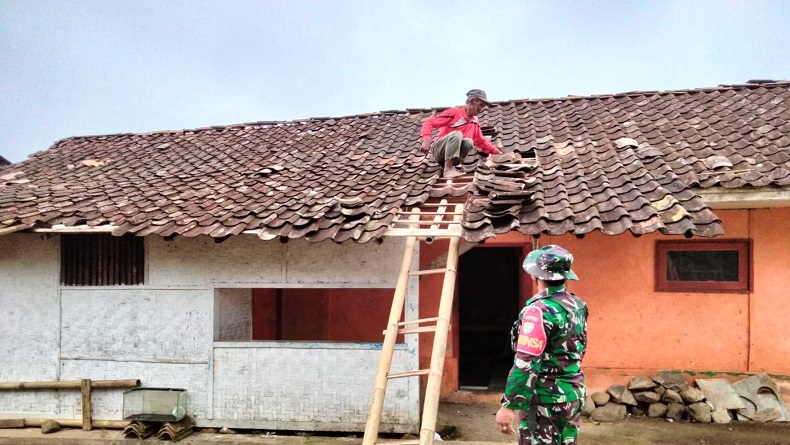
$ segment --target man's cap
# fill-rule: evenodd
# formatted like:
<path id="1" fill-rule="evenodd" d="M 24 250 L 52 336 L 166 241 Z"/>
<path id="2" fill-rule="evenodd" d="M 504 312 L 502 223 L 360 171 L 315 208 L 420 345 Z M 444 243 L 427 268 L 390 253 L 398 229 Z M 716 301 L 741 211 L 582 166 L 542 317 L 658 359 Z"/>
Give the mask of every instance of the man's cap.
<path id="1" fill-rule="evenodd" d="M 537 278 L 548 281 L 571 280 L 578 280 L 577 276 L 571 269 L 571 265 L 573 261 L 573 256 L 565 249 L 557 245 L 547 245 L 528 254 L 523 264 L 524 271 Z"/>
<path id="2" fill-rule="evenodd" d="M 466 93 L 467 97 L 467 102 L 472 101 L 470 100 L 476 99 L 480 100 L 487 105 L 491 105 L 487 98 L 485 91 L 478 89 L 472 89 Z"/>

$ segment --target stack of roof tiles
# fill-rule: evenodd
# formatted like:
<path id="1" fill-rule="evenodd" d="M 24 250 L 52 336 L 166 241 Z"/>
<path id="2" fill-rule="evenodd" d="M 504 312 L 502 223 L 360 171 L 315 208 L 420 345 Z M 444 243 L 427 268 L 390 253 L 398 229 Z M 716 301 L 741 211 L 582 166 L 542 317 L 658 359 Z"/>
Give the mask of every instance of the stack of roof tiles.
<path id="1" fill-rule="evenodd" d="M 113 226 L 113 234 L 223 237 L 248 232 L 267 240 L 277 237 L 364 242 L 383 236 L 399 209 L 424 203 L 440 172 L 437 165 L 419 153 L 421 123 L 442 109 L 418 109 L 365 115 L 286 122 L 263 122 L 192 130 L 68 138 L 23 162 L 0 167 L 0 234 L 37 227 Z M 709 236 L 722 233 L 720 221 L 690 188 L 709 187 L 788 186 L 790 182 L 790 84 L 783 82 L 680 91 L 627 93 L 618 95 L 500 102 L 485 110 L 480 119 L 485 130 L 507 155 L 487 158 L 475 153 L 465 160 L 464 168 L 477 174 L 465 205 L 464 237 L 472 242 L 515 229 L 526 234 L 587 233 L 596 229 L 608 234 L 655 232 Z"/>

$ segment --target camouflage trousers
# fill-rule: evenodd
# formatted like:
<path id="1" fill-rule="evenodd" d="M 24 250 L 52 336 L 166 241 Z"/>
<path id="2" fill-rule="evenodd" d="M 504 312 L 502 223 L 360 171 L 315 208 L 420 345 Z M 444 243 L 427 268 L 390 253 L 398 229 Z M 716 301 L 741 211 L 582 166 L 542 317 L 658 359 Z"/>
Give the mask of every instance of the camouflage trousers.
<path id="1" fill-rule="evenodd" d="M 519 411 L 519 445 L 574 445 L 577 443 L 583 399 L 570 402 L 550 404 L 531 405 L 527 410 Z"/>

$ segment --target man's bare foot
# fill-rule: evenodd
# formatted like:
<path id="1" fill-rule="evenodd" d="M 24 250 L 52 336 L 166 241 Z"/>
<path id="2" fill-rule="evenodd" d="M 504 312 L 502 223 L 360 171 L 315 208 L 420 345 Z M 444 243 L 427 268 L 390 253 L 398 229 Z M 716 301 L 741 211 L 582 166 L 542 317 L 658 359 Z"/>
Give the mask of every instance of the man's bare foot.
<path id="1" fill-rule="evenodd" d="M 464 174 L 463 172 L 459 171 L 453 167 L 454 168 L 446 169 L 444 171 L 442 177 L 450 179 L 453 178 L 460 176 Z"/>

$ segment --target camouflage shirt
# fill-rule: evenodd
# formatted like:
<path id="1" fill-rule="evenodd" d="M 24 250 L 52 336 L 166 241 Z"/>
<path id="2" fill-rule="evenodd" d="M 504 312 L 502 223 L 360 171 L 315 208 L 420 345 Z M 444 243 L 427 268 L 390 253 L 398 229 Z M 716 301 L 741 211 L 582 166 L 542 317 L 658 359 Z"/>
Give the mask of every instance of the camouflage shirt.
<path id="1" fill-rule="evenodd" d="M 584 398 L 586 394 L 584 378 L 581 368 L 581 362 L 585 352 L 587 340 L 586 334 L 588 309 L 583 300 L 566 290 L 563 285 L 544 289 L 529 300 L 519 316 L 521 321 L 514 364 L 508 377 L 505 391 L 502 400 L 502 405 L 509 408 L 521 410 L 536 402 L 541 404 L 569 402 Z"/>

